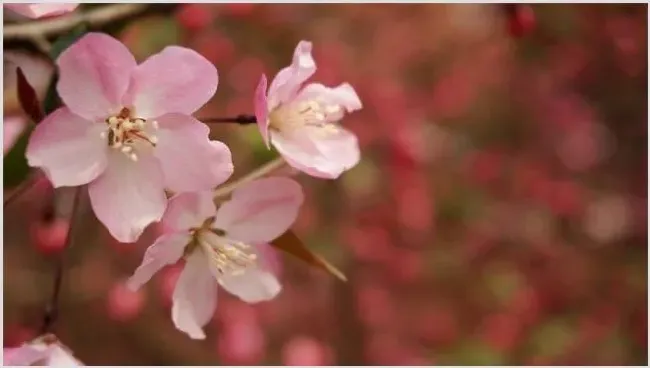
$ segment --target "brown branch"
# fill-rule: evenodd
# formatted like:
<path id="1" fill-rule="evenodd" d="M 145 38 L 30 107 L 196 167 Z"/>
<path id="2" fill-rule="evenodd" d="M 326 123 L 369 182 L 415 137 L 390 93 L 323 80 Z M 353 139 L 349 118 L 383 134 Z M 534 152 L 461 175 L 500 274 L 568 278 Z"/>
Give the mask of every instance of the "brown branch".
<path id="1" fill-rule="evenodd" d="M 144 11 L 150 4 L 116 4 L 106 6 L 85 12 L 73 12 L 63 16 L 52 18 L 4 26 L 3 33 L 4 40 L 32 40 L 61 33 L 71 29 L 80 24 L 85 23 L 92 27 L 99 27 L 114 21 L 128 17 Z"/>
<path id="2" fill-rule="evenodd" d="M 59 302 L 65 268 L 65 253 L 72 247 L 75 233 L 79 223 L 78 219 L 81 206 L 82 198 L 84 194 L 84 186 L 76 187 L 70 218 L 70 225 L 66 236 L 65 245 L 62 252 L 59 256 L 55 273 L 53 289 L 51 297 L 46 307 L 43 319 L 43 324 L 41 328 L 42 335 L 51 331 L 52 327 L 58 317 L 60 304 Z"/>
<path id="3" fill-rule="evenodd" d="M 255 115 L 248 115 L 242 114 L 235 117 L 213 118 L 209 118 L 199 119 L 203 122 L 207 124 L 222 123 L 234 123 L 242 125 L 258 123 Z"/>
<path id="4" fill-rule="evenodd" d="M 42 178 L 40 171 L 30 178 L 22 183 L 15 189 L 4 198 L 3 209 L 10 205 L 13 201 L 28 191 L 33 188 L 39 183 Z"/>

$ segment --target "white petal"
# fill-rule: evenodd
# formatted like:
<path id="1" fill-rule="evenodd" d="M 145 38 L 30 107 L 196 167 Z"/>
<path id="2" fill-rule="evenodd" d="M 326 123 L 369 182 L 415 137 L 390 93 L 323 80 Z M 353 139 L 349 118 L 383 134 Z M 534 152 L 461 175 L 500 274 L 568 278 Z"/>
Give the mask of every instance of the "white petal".
<path id="1" fill-rule="evenodd" d="M 171 264 L 176 263 L 182 256 L 185 248 L 191 239 L 189 233 L 177 233 L 173 234 L 166 234 L 159 237 L 145 252 L 141 265 L 136 269 L 134 273 L 127 281 L 127 285 L 130 289 L 135 290 L 139 289 L 142 285 L 149 281 L 153 275 L 165 266 Z"/>
<path id="2" fill-rule="evenodd" d="M 205 339 L 205 334 L 202 328 L 213 316 L 217 300 L 217 285 L 208 267 L 207 261 L 204 257 L 203 253 L 199 251 L 194 251 L 188 258 L 184 268 L 180 275 L 174 290 L 173 295 L 172 319 L 175 325 L 179 330 L 184 332 L 194 339 Z"/>
<path id="3" fill-rule="evenodd" d="M 219 278 L 219 282 L 222 287 L 232 294 L 237 296 L 244 301 L 248 303 L 256 303 L 270 300 L 277 296 L 281 290 L 281 286 L 277 278 L 272 273 L 256 267 L 251 267 L 240 274 L 234 275 L 224 275 Z"/>

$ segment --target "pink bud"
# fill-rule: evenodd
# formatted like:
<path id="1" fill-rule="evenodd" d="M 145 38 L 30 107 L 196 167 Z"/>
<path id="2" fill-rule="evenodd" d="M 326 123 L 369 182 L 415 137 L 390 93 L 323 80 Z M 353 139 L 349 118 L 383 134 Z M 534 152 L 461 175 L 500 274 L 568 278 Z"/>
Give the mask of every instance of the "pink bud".
<path id="1" fill-rule="evenodd" d="M 60 252 L 64 248 L 69 227 L 69 222 L 64 219 L 56 219 L 50 223 L 38 222 L 32 225 L 32 232 L 33 241 L 38 250 L 46 254 L 52 254 Z"/>
<path id="2" fill-rule="evenodd" d="M 318 341 L 310 337 L 304 336 L 300 336 L 292 339 L 282 347 L 282 360 L 284 365 L 293 366 L 319 366 L 332 364 L 332 353 L 329 347 Z"/>
<path id="3" fill-rule="evenodd" d="M 232 321 L 225 325 L 219 337 L 218 346 L 219 354 L 224 363 L 244 365 L 255 364 L 259 363 L 264 357 L 265 346 L 266 342 L 265 336 L 257 322 L 249 319 L 241 319 Z"/>
<path id="4" fill-rule="evenodd" d="M 132 291 L 126 287 L 125 283 L 119 282 L 121 283 L 116 283 L 110 291 L 108 297 L 108 313 L 111 318 L 116 321 L 125 322 L 134 318 L 138 315 L 145 302 L 145 297 L 143 289 Z"/>
<path id="5" fill-rule="evenodd" d="M 174 266 L 166 268 L 161 271 L 161 276 L 159 279 L 159 289 L 163 297 L 164 303 L 167 307 L 170 307 L 172 303 L 172 297 L 175 286 L 178 279 L 183 268 L 182 265 L 174 265 Z"/>

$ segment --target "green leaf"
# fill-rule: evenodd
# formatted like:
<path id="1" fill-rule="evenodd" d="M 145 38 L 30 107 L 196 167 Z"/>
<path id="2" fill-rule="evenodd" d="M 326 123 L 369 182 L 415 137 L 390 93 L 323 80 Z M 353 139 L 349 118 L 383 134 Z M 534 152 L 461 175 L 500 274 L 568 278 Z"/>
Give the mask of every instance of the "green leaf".
<path id="1" fill-rule="evenodd" d="M 342 272 L 332 265 L 319 255 L 318 255 L 307 248 L 298 237 L 294 234 L 292 230 L 289 230 L 282 235 L 271 242 L 271 245 L 294 256 L 310 265 L 321 269 L 329 273 L 343 281 L 347 281 L 347 279 Z"/>
<path id="2" fill-rule="evenodd" d="M 28 126 L 12 148 L 4 157 L 3 164 L 3 170 L 4 178 L 3 182 L 4 188 L 8 188 L 16 186 L 26 179 L 30 171 L 25 154 L 30 135 L 33 129 L 33 125 Z"/>
<path id="3" fill-rule="evenodd" d="M 86 24 L 80 24 L 74 28 L 68 33 L 63 35 L 56 40 L 52 45 L 49 55 L 52 60 L 56 60 L 62 52 L 88 32 Z"/>

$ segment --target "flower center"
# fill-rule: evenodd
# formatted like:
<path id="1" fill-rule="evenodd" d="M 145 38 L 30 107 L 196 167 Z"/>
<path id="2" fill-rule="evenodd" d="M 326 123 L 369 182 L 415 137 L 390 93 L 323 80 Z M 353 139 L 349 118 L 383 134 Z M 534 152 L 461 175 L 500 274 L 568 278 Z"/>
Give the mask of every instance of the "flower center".
<path id="1" fill-rule="evenodd" d="M 133 117 L 129 109 L 123 108 L 118 115 L 108 117 L 105 122 L 108 126 L 107 130 L 102 132 L 101 136 L 107 139 L 109 147 L 118 150 L 134 161 L 138 160 L 137 151 L 150 148 L 155 147 L 158 141 L 157 137 L 153 134 L 158 128 L 158 124 L 155 120 L 150 122 L 143 118 Z"/>
<path id="2" fill-rule="evenodd" d="M 293 130 L 305 127 L 313 127 L 317 128 L 324 133 L 338 132 L 338 127 L 334 122 L 340 118 L 341 108 L 339 105 L 331 104 L 325 104 L 317 100 L 309 100 L 296 103 L 282 104 L 269 113 L 269 128 L 280 131 Z"/>
<path id="3" fill-rule="evenodd" d="M 190 229 L 193 240 L 186 249 L 186 255 L 194 251 L 197 246 L 201 248 L 211 264 L 221 275 L 227 274 L 234 275 L 241 274 L 246 269 L 256 264 L 257 260 L 257 256 L 252 250 L 251 246 L 242 242 L 230 239 L 226 237 L 226 232 L 220 229 L 213 228 L 214 216 L 205 220 L 200 227 Z"/>

